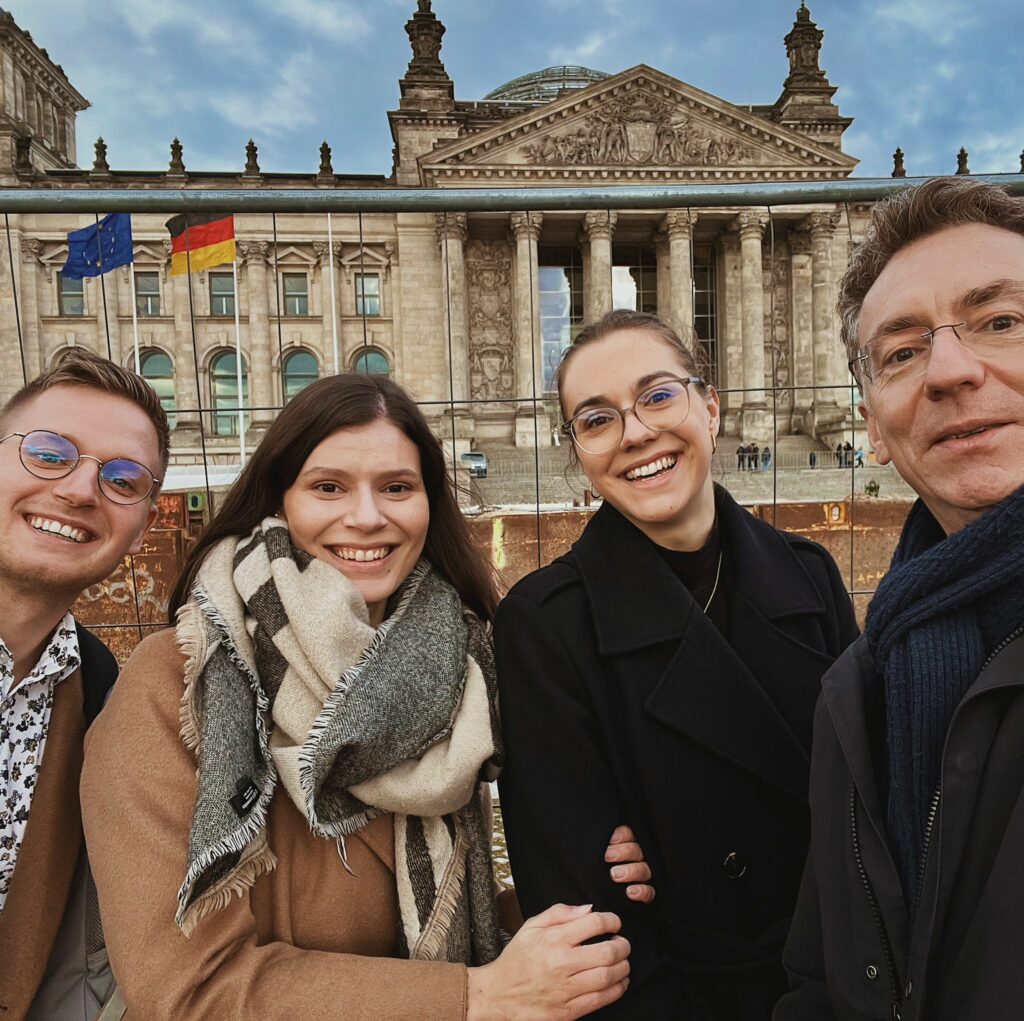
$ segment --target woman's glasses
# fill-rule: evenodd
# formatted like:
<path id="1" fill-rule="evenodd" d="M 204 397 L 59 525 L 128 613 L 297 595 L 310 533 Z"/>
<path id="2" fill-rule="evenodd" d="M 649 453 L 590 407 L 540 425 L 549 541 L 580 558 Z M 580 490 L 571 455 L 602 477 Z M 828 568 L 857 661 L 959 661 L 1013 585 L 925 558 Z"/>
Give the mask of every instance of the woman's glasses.
<path id="1" fill-rule="evenodd" d="M 690 410 L 689 384 L 706 385 L 702 377 L 690 376 L 666 379 L 644 390 L 637 398 L 632 407 L 622 410 L 611 407 L 594 407 L 584 409 L 562 426 L 563 433 L 570 436 L 578 447 L 587 453 L 598 454 L 607 453 L 618 446 L 624 434 L 625 416 L 632 412 L 644 426 L 655 431 L 666 431 L 683 424 Z"/>
<path id="2" fill-rule="evenodd" d="M 90 455 L 81 454 L 73 442 L 62 435 L 44 430 L 36 430 L 28 433 L 13 432 L 1 438 L 0 443 L 15 436 L 20 437 L 19 454 L 22 465 L 31 474 L 42 479 L 58 479 L 69 475 L 83 459 L 95 460 L 99 468 L 98 476 L 100 492 L 112 502 L 123 505 L 132 505 L 147 499 L 161 482 L 145 466 L 131 459 L 118 458 L 103 462 Z"/>

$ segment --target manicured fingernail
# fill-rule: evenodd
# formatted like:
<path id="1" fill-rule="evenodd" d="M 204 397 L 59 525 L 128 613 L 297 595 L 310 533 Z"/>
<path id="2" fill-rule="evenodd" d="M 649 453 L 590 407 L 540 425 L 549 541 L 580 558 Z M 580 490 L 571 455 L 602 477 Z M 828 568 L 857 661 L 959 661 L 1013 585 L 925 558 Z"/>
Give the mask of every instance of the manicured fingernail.
<path id="1" fill-rule="evenodd" d="M 641 892 L 641 887 L 634 885 L 630 885 L 632 886 L 627 887 L 627 895 L 635 897 L 640 896 Z"/>
<path id="2" fill-rule="evenodd" d="M 611 874 L 613 878 L 617 880 L 623 878 L 626 872 L 625 866 L 614 866 L 611 870 Z"/>
<path id="3" fill-rule="evenodd" d="M 592 910 L 593 904 L 587 904 L 585 905 L 577 905 L 572 908 L 572 913 L 578 916 L 587 914 Z"/>
<path id="4" fill-rule="evenodd" d="M 606 853 L 606 861 L 613 861 L 618 860 L 619 856 L 619 852 L 614 849 L 609 849 Z"/>

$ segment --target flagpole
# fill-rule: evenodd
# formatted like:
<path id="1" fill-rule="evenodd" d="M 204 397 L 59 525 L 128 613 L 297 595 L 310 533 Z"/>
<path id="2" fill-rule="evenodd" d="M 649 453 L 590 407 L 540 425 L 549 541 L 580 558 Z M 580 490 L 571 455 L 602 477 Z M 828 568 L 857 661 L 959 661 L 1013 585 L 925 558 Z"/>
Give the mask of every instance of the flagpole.
<path id="1" fill-rule="evenodd" d="M 339 359 L 339 344 L 337 320 L 337 304 L 335 282 L 335 268 L 333 254 L 332 214 L 328 211 L 327 215 L 328 229 L 328 254 L 330 273 L 330 282 L 331 302 L 334 373 L 338 375 L 340 370 Z"/>
<path id="2" fill-rule="evenodd" d="M 94 214 L 97 230 L 98 265 L 99 271 L 101 290 L 101 299 L 103 308 L 107 345 L 108 359 L 113 360 L 113 356 L 106 297 L 103 265 L 101 224 L 98 214 Z"/>
<path id="3" fill-rule="evenodd" d="M 135 371 L 137 375 L 141 375 L 140 344 L 137 310 L 136 285 L 134 266 L 134 261 L 128 264 L 130 268 L 131 298 L 131 305 L 133 325 Z"/>
<path id="4" fill-rule="evenodd" d="M 240 326 L 239 295 L 237 269 L 237 260 L 233 260 L 232 265 L 234 300 L 234 311 L 236 346 L 236 382 L 238 398 L 240 458 L 240 466 L 244 468 L 246 461 L 246 450 L 243 389 L 242 354 L 241 345 Z"/>

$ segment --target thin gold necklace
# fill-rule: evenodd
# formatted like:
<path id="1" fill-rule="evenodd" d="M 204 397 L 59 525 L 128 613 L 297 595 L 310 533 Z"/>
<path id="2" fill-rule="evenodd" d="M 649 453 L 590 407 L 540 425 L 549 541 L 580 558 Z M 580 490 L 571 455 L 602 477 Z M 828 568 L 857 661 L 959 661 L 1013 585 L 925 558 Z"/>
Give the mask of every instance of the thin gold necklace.
<path id="1" fill-rule="evenodd" d="M 716 574 L 712 591 L 710 596 L 704 606 L 703 611 L 705 615 L 713 600 L 718 588 L 723 557 L 723 551 L 720 551 L 716 570 Z"/>

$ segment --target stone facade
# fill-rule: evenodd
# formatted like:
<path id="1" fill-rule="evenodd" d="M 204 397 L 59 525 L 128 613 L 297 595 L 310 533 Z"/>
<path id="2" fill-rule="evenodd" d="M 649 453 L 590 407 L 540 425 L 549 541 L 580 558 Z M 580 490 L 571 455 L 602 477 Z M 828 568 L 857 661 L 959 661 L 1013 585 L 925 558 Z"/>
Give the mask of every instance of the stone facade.
<path id="1" fill-rule="evenodd" d="M 465 448 L 552 443 L 557 414 L 548 392 L 552 354 L 585 322 L 626 299 L 656 311 L 698 344 L 723 395 L 726 433 L 762 443 L 772 432 L 828 442 L 851 435 L 850 383 L 834 321 L 835 290 L 852 240 L 863 231 L 867 207 L 821 205 L 769 209 L 723 208 L 634 211 L 368 214 L 324 215 L 236 215 L 239 326 L 248 380 L 249 427 L 255 438 L 300 378 L 293 355 L 312 355 L 316 373 L 384 367 L 425 403 L 440 432 Z M 166 171 L 111 170 L 106 146 L 98 140 L 91 170 L 75 166 L 75 114 L 87 106 L 57 66 L 7 14 L 0 14 L 0 185 L 42 188 L 443 188 L 840 179 L 857 165 L 840 147 L 846 126 L 818 57 L 823 34 L 802 3 L 785 43 L 791 69 L 775 104 L 738 107 L 643 64 L 614 75 L 561 67 L 516 80 L 514 94 L 543 97 L 459 101 L 441 58 L 443 27 L 428 0 L 420 0 L 406 27 L 412 52 L 397 110 L 388 113 L 395 144 L 390 176 L 355 176 L 336 171 L 326 142 L 315 174 L 263 174 L 255 142 L 247 145 L 243 170 L 230 173 L 197 171 L 175 138 Z M 85 282 L 81 297 L 60 290 L 67 231 L 93 222 L 91 217 L 22 214 L 9 217 L 12 263 L 0 257 L 0 400 L 18 387 L 24 370 L 34 376 L 67 347 L 86 346 L 131 365 L 134 358 L 133 291 L 140 302 L 139 343 L 145 359 L 171 368 L 165 387 L 176 408 L 174 457 L 185 462 L 201 457 L 200 414 L 231 390 L 218 356 L 235 348 L 235 315 L 226 302 L 228 267 L 171 279 L 165 216 L 133 215 L 135 265 Z M 204 417 L 207 450 L 214 461 L 238 457 L 229 415 Z M 574 87 L 548 88 L 558 75 Z"/>

